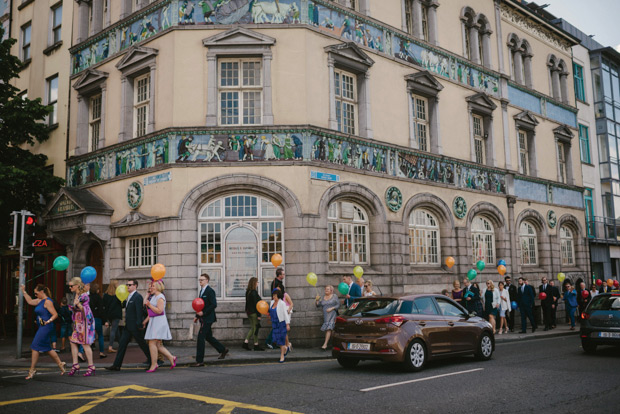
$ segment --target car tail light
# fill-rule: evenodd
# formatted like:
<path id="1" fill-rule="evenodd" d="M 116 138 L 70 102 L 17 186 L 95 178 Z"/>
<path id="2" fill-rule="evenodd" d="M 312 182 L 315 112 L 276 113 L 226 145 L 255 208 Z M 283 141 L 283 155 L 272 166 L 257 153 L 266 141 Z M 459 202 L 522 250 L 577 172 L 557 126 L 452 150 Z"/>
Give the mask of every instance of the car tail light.
<path id="1" fill-rule="evenodd" d="M 336 324 L 342 324 L 346 323 L 346 319 L 342 317 L 341 318 L 340 316 L 336 318 Z"/>
<path id="2" fill-rule="evenodd" d="M 335 351 L 341 351 L 341 348 L 339 347 L 334 346 L 333 349 Z"/>
<path id="3" fill-rule="evenodd" d="M 384 353 L 393 354 L 397 352 L 393 349 L 383 349 L 379 350 L 380 353 Z"/>
<path id="4" fill-rule="evenodd" d="M 399 327 L 405 322 L 405 318 L 402 316 L 389 316 L 391 317 L 386 317 L 377 319 L 376 318 L 375 323 L 380 324 L 392 324 L 395 326 Z"/>
<path id="5" fill-rule="evenodd" d="M 581 317 L 583 320 L 587 320 L 590 319 L 591 314 L 584 312 L 581 313 Z"/>

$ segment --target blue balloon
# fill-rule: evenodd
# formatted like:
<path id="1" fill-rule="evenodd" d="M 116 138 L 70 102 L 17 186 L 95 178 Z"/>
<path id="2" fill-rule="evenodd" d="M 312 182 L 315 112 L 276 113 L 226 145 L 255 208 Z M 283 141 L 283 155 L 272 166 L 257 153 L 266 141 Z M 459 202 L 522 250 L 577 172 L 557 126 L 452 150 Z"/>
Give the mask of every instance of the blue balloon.
<path id="1" fill-rule="evenodd" d="M 86 266 L 88 267 L 83 268 L 80 276 L 84 284 L 90 283 L 94 281 L 96 279 L 97 273 L 95 268 L 91 266 Z"/>
<path id="2" fill-rule="evenodd" d="M 497 266 L 497 267 L 501 265 L 507 266 L 506 265 L 506 261 L 502 259 L 498 261 Z"/>
<path id="3" fill-rule="evenodd" d="M 512 301 L 511 304 L 512 309 L 518 309 L 518 305 L 516 301 Z"/>

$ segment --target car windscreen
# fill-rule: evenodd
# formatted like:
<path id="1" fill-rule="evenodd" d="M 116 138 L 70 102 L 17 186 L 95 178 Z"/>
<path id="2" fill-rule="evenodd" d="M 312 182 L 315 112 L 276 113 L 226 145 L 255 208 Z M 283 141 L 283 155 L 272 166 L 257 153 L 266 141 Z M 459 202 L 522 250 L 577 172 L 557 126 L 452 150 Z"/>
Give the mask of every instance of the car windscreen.
<path id="1" fill-rule="evenodd" d="M 399 301 L 395 299 L 359 299 L 352 303 L 349 307 L 343 314 L 347 316 L 381 316 L 394 314 L 399 304 Z"/>
<path id="2" fill-rule="evenodd" d="M 594 297 L 588 311 L 605 310 L 611 310 L 620 311 L 620 296 L 598 296 Z"/>

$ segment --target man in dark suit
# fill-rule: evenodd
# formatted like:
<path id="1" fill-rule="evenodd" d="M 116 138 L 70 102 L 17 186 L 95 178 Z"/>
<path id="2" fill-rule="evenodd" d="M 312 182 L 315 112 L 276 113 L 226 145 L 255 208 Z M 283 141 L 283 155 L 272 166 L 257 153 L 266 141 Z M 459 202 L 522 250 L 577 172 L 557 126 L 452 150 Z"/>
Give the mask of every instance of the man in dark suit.
<path id="1" fill-rule="evenodd" d="M 137 290 L 139 282 L 135 279 L 131 279 L 126 283 L 129 294 L 128 298 L 123 304 L 126 310 L 125 315 L 125 328 L 119 343 L 118 353 L 112 366 L 106 367 L 107 370 L 120 371 L 127 347 L 132 338 L 136 341 L 147 358 L 148 364 L 150 367 L 151 359 L 149 349 L 144 339 L 144 321 L 145 321 L 143 305 L 143 298 Z"/>
<path id="2" fill-rule="evenodd" d="M 505 278 L 505 288 L 509 294 L 509 299 L 511 303 L 517 301 L 517 287 L 511 283 L 511 277 L 507 275 Z M 506 312 L 506 316 L 508 321 L 508 326 L 511 332 L 515 331 L 514 330 L 515 309 L 511 305 L 511 310 Z"/>
<path id="3" fill-rule="evenodd" d="M 558 287 L 555 286 L 553 280 L 552 280 L 548 282 L 551 285 L 553 300 L 554 301 L 552 306 L 551 317 L 551 327 L 552 329 L 556 328 L 556 315 L 557 309 L 561 295 Z"/>
<path id="4" fill-rule="evenodd" d="M 194 323 L 200 321 L 200 329 L 197 340 L 196 361 L 192 366 L 197 367 L 204 366 L 205 341 L 215 348 L 220 355 L 217 359 L 224 359 L 229 351 L 218 340 L 213 337 L 211 325 L 217 321 L 215 311 L 217 304 L 215 291 L 208 285 L 210 278 L 208 274 L 204 273 L 199 276 L 200 292 L 199 296 L 204 302 L 204 307 L 202 311 L 197 313 L 194 319 Z"/>
<path id="5" fill-rule="evenodd" d="M 532 327 L 532 334 L 537 329 L 533 314 L 533 310 L 535 298 L 535 292 L 533 288 L 527 284 L 525 278 L 521 277 L 518 280 L 519 286 L 517 290 L 517 300 L 521 314 L 522 329 L 521 333 L 526 333 L 526 326 L 527 324 L 526 317 L 529 319 Z"/>
<path id="6" fill-rule="evenodd" d="M 543 313 L 544 331 L 552 330 L 552 307 L 554 303 L 553 296 L 553 290 L 546 277 L 543 276 L 541 279 L 541 284 L 539 287 L 539 294 L 544 293 L 546 295 L 545 299 L 541 299 L 541 305 Z"/>
<path id="7" fill-rule="evenodd" d="M 343 275 L 343 282 L 349 286 L 349 290 L 347 295 L 345 297 L 345 306 L 348 307 L 355 301 L 353 300 L 362 296 L 361 289 L 359 285 L 353 282 L 352 276 L 348 275 Z"/>
<path id="8" fill-rule="evenodd" d="M 478 316 L 482 317 L 483 313 L 482 306 L 480 299 L 480 292 L 479 288 L 472 284 L 468 277 L 463 279 L 463 300 L 462 302 L 467 311 L 471 314 L 474 313 Z"/>
<path id="9" fill-rule="evenodd" d="M 602 285 L 599 288 L 599 293 L 609 293 L 612 291 L 612 287 L 609 287 L 606 282 L 607 281 L 603 281 Z"/>
<path id="10" fill-rule="evenodd" d="M 283 268 L 279 267 L 276 270 L 276 276 L 274 280 L 272 281 L 271 286 L 271 291 L 272 291 L 277 288 L 281 288 L 280 289 L 284 295 L 285 291 L 283 281 L 285 277 L 285 272 Z"/>

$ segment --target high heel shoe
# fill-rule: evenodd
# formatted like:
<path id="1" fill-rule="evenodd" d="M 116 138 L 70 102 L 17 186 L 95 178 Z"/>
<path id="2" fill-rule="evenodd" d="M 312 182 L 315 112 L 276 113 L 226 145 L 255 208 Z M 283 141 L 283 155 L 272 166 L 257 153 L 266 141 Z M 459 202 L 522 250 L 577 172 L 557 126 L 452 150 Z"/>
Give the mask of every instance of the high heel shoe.
<path id="1" fill-rule="evenodd" d="M 177 357 L 175 355 L 173 358 L 173 363 L 171 365 L 170 369 L 174 369 L 176 366 Z"/>
<path id="2" fill-rule="evenodd" d="M 58 364 L 59 367 L 61 372 L 61 376 L 65 374 L 66 370 L 66 362 L 60 362 L 62 363 Z"/>
<path id="3" fill-rule="evenodd" d="M 77 374 L 79 374 L 80 368 L 79 364 L 73 364 L 71 369 L 69 373 L 68 372 L 68 376 L 73 376 Z"/>
<path id="4" fill-rule="evenodd" d="M 94 371 L 96 370 L 94 365 L 89 365 L 87 370 L 85 374 L 83 376 L 85 377 L 94 376 L 96 372 Z"/>
<path id="5" fill-rule="evenodd" d="M 145 372 L 147 373 L 153 373 L 157 370 L 158 366 L 156 365 L 154 369 L 150 369 Z"/>
<path id="6" fill-rule="evenodd" d="M 24 378 L 27 380 L 32 380 L 35 375 L 37 371 L 32 369 L 29 370 L 29 375 L 26 377 Z"/>

